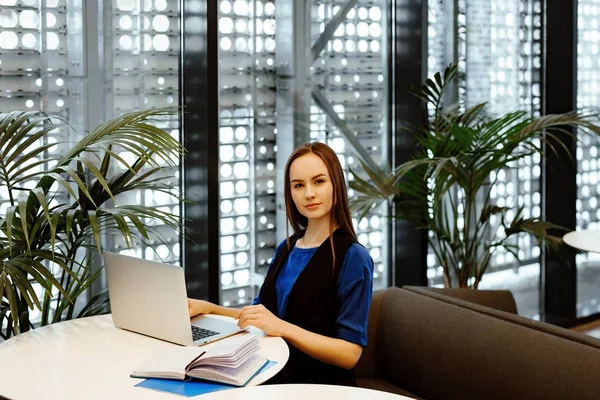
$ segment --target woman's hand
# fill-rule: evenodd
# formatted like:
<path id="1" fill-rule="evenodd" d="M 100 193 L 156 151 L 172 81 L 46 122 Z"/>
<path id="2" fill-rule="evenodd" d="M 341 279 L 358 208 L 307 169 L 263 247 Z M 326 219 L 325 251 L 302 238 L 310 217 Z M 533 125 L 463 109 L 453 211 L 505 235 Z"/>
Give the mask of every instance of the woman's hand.
<path id="1" fill-rule="evenodd" d="M 257 305 L 247 306 L 241 309 L 237 315 L 233 318 L 238 319 L 238 326 L 243 329 L 249 326 L 253 326 L 261 330 L 268 335 L 281 337 L 284 336 L 286 328 L 288 327 L 288 323 L 277 317 L 261 304 Z"/>
<path id="2" fill-rule="evenodd" d="M 190 318 L 200 314 L 208 314 L 213 313 L 214 306 L 215 305 L 207 301 L 187 298 L 188 307 Z"/>

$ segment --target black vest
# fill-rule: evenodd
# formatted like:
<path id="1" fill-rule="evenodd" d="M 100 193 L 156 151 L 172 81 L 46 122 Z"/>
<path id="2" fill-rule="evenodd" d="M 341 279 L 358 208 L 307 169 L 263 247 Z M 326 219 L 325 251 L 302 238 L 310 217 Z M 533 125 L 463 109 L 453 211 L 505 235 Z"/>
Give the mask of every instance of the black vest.
<path id="1" fill-rule="evenodd" d="M 336 338 L 338 329 L 336 321 L 340 311 L 337 282 L 343 261 L 348 250 L 355 241 L 344 229 L 338 229 L 332 234 L 335 251 L 335 267 L 329 238 L 322 243 L 299 276 L 289 295 L 284 320 L 314 333 L 330 337 Z M 288 343 L 291 355 L 285 366 L 269 383 L 299 383 L 356 385 L 353 370 L 348 370 L 319 361 L 307 355 Z M 290 253 L 285 243 L 277 255 L 266 277 L 260 292 L 261 303 L 274 314 L 278 316 L 277 298 L 275 283 L 284 262 Z M 294 247 L 297 240 L 304 235 L 302 231 L 289 237 L 290 248 Z"/>

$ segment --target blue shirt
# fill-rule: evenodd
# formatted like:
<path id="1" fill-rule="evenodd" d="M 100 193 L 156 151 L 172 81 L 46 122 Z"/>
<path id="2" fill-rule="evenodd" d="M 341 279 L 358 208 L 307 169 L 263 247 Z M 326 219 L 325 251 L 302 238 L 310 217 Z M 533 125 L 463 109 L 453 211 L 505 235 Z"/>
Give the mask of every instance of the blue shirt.
<path id="1" fill-rule="evenodd" d="M 358 243 L 354 243 L 348 250 L 342 264 L 338 280 L 338 298 L 340 305 L 340 313 L 337 318 L 338 332 L 338 338 L 363 346 L 367 345 L 367 330 L 368 314 L 371 300 L 372 288 L 373 262 L 367 250 Z M 289 295 L 297 279 L 312 257 L 317 252 L 318 247 L 306 249 L 295 247 L 292 248 L 277 277 L 275 285 L 276 286 L 278 313 L 280 318 L 284 319 Z M 276 254 L 287 241 L 283 240 L 276 249 Z M 254 299 L 253 304 L 261 304 L 259 296 Z"/>

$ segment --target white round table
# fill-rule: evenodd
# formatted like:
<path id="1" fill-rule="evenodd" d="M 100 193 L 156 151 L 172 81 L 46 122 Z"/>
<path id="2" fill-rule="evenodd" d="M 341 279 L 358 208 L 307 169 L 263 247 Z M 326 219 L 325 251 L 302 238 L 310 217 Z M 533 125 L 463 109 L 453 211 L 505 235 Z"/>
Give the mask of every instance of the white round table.
<path id="1" fill-rule="evenodd" d="M 172 394 L 133 386 L 144 380 L 129 378 L 133 369 L 159 349 L 178 346 L 177 345 L 117 328 L 113 325 L 111 315 L 102 315 L 63 322 L 36 329 L 10 339 L 0 344 L 0 395 L 16 400 L 41 399 L 168 399 L 180 398 Z M 259 374 L 247 384 L 251 386 L 261 384 L 272 377 L 283 368 L 289 357 L 289 348 L 282 338 L 268 336 L 258 329 L 251 327 L 250 333 L 259 336 L 261 348 L 259 354 L 277 363 Z"/>
<path id="2" fill-rule="evenodd" d="M 563 241 L 567 244 L 575 248 L 586 251 L 600 253 L 600 230 L 583 230 L 579 231 L 573 231 L 568 233 L 563 236 Z"/>
<path id="3" fill-rule="evenodd" d="M 388 400 L 394 400 L 409 399 L 411 398 L 386 392 L 362 388 L 342 386 L 326 385 L 294 384 L 284 385 L 268 385 L 252 387 L 247 387 L 202 395 L 201 400 L 312 400 Z"/>

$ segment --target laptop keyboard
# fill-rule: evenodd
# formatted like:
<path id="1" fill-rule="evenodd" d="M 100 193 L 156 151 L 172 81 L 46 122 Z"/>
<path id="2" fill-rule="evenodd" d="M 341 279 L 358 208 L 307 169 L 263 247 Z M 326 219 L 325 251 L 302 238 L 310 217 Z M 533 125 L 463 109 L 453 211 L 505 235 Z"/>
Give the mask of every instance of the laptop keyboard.
<path id="1" fill-rule="evenodd" d="M 193 339 L 194 341 L 212 336 L 219 334 L 221 332 L 218 332 L 206 329 L 200 328 L 196 326 L 191 326 Z"/>

